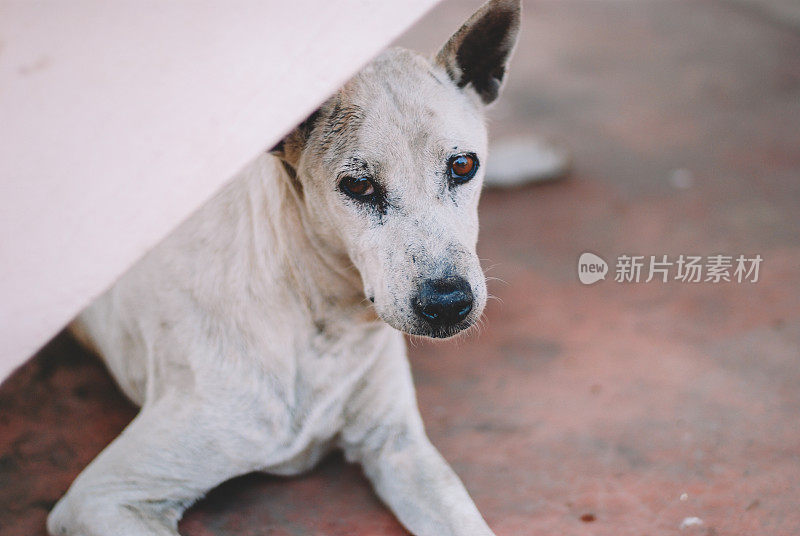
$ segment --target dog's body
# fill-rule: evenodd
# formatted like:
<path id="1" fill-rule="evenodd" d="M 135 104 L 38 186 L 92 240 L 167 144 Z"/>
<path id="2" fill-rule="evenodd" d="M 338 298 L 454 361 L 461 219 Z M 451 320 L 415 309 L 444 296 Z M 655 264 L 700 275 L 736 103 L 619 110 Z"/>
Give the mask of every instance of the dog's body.
<path id="1" fill-rule="evenodd" d="M 404 50 L 389 50 L 375 60 L 273 151 L 256 159 L 234 181 L 132 269 L 73 324 L 77 336 L 100 353 L 124 392 L 143 409 L 125 431 L 88 466 L 52 512 L 47 524 L 52 535 L 177 535 L 176 524 L 186 507 L 222 481 L 254 470 L 290 476 L 310 468 L 333 447 L 343 448 L 349 460 L 360 462 L 379 495 L 412 533 L 419 535 L 488 535 L 492 534 L 458 479 L 426 437 L 418 411 L 401 331 L 432 337 L 447 337 L 476 323 L 486 301 L 485 282 L 474 250 L 477 237 L 477 203 L 483 175 L 478 163 L 487 150 L 481 108 L 495 99 L 517 34 L 519 2 L 502 0 L 488 3 L 446 44 L 433 63 Z"/>

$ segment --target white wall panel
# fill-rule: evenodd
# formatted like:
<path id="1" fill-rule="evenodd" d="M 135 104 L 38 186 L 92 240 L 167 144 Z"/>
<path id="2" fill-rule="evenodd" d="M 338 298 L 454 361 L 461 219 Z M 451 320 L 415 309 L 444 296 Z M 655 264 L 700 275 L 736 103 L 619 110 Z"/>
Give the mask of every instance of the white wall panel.
<path id="1" fill-rule="evenodd" d="M 406 0 L 394 3 L 362 0 L 224 1 L 55 1 L 0 1 L 0 380 L 47 341 L 79 311 L 211 195 L 254 155 L 272 145 L 356 70 L 425 12 L 436 0 Z"/>

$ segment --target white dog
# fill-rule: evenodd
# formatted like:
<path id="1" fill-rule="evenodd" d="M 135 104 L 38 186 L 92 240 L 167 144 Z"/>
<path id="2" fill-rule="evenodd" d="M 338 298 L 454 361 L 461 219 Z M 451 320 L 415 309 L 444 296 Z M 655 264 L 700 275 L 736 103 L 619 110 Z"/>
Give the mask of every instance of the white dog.
<path id="1" fill-rule="evenodd" d="M 142 408 L 135 420 L 80 475 L 47 519 L 52 535 L 93 536 L 176 536 L 178 520 L 188 506 L 224 480 L 256 470 L 286 476 L 306 471 L 334 447 L 343 449 L 348 460 L 359 462 L 379 495 L 414 535 L 492 535 L 460 481 L 427 438 L 418 411 L 402 333 L 447 338 L 476 323 L 488 296 L 475 248 L 478 231 L 477 209 L 487 142 L 482 109 L 497 97 L 520 24 L 519 0 L 492 0 L 475 13 L 431 61 L 404 49 L 389 49 L 368 65 L 272 151 L 257 158 L 234 181 L 151 252 L 78 318 L 73 327 L 79 338 L 102 355 L 121 389 Z"/>

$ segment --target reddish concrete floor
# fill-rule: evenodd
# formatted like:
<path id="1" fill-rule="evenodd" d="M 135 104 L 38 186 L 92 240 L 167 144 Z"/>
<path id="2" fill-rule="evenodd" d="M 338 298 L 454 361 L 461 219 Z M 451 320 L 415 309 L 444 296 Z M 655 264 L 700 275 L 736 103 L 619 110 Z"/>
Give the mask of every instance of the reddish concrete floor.
<path id="1" fill-rule="evenodd" d="M 524 35 L 503 102 L 494 110 L 493 133 L 502 135 L 531 129 L 566 141 L 574 149 L 576 170 L 566 182 L 484 194 L 480 251 L 493 279 L 485 329 L 479 335 L 439 344 L 415 341 L 411 353 L 421 409 L 432 439 L 456 469 L 497 534 L 790 536 L 800 534 L 800 136 L 800 36 L 790 27 L 723 1 L 527 3 Z M 101 366 L 62 335 L 0 387 L 0 536 L 43 535 L 45 514 L 76 475 L 131 419 L 135 411 L 120 395 Z M 289 479 L 252 475 L 225 484 L 188 512 L 180 528 L 185 535 L 405 534 L 372 493 L 359 470 L 335 455 L 306 477 Z M 613 261 L 619 254 L 760 254 L 764 259 L 758 284 L 617 283 L 611 278 L 588 288 L 577 283 L 576 257 L 587 249 Z M 435 45 L 475 4 L 448 4 L 440 7 L 405 39 Z M 688 189 L 675 188 L 669 179 L 675 169 L 688 169 L 694 181 Z M 679 529 L 688 516 L 703 519 L 703 525 Z"/>

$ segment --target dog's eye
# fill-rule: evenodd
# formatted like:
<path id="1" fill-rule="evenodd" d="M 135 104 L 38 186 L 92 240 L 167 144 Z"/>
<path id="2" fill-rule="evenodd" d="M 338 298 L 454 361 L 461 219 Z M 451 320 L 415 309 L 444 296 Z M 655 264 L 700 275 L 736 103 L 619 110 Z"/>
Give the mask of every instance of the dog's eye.
<path id="1" fill-rule="evenodd" d="M 468 153 L 452 156 L 448 162 L 448 174 L 451 180 L 455 184 L 460 184 L 468 181 L 473 178 L 478 168 L 478 161 L 476 155 Z"/>
<path id="2" fill-rule="evenodd" d="M 375 185 L 369 178 L 363 177 L 349 177 L 349 176 L 342 179 L 339 184 L 340 189 L 346 194 L 356 199 L 367 199 L 375 195 L 376 191 Z"/>

